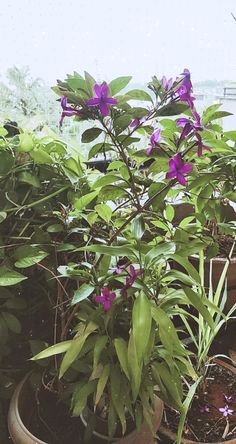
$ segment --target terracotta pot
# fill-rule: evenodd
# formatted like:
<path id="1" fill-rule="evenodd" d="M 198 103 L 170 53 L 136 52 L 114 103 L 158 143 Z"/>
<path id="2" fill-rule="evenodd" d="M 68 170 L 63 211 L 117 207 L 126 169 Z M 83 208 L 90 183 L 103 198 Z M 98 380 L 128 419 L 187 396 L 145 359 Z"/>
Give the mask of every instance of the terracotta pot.
<path id="1" fill-rule="evenodd" d="M 29 380 L 29 373 L 18 385 L 15 391 L 10 404 L 8 416 L 8 424 L 9 432 L 14 444 L 48 444 L 31 434 L 27 427 L 30 418 L 30 414 L 32 411 L 32 391 L 30 387 Z M 140 433 L 133 432 L 123 438 L 116 440 L 116 444 L 154 444 L 152 434 L 146 424 L 143 424 Z M 155 431 L 157 431 L 161 423 L 163 412 L 163 403 L 160 399 L 156 397 L 154 406 L 155 408 L 155 412 L 153 418 L 153 427 Z"/>
<path id="2" fill-rule="evenodd" d="M 216 443 L 211 443 L 195 441 L 183 438 L 182 438 L 181 442 L 184 444 L 236 444 L 236 438 L 224 441 L 220 441 L 220 440 Z M 174 442 L 176 442 L 177 436 L 175 432 L 173 432 L 164 425 L 160 425 L 159 432 Z M 216 359 L 214 362 L 223 367 L 224 367 L 229 370 L 235 375 L 236 375 L 236 368 L 231 365 L 220 360 Z"/>

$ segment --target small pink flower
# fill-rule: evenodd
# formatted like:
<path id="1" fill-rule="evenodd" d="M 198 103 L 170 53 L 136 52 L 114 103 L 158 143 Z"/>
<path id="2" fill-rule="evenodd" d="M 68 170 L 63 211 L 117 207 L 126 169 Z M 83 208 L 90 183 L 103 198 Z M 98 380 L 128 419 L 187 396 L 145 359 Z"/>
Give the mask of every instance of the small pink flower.
<path id="1" fill-rule="evenodd" d="M 98 303 L 102 303 L 103 305 L 104 311 L 108 311 L 110 310 L 112 306 L 111 302 L 115 299 L 116 295 L 113 291 L 111 294 L 107 286 L 102 289 L 102 295 L 95 298 L 95 301 Z"/>
<path id="2" fill-rule="evenodd" d="M 221 414 L 222 412 L 224 417 L 228 417 L 228 416 L 233 414 L 234 411 L 231 409 L 230 409 L 228 405 L 224 405 L 226 406 L 222 408 L 219 408 L 219 412 L 220 410 Z"/>

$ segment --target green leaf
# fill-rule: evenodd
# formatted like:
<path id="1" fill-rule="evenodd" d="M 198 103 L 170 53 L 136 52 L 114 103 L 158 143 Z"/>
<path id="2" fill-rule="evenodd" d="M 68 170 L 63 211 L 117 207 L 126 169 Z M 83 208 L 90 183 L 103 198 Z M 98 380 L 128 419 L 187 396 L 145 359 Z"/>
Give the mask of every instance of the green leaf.
<path id="1" fill-rule="evenodd" d="M 94 286 L 87 284 L 82 284 L 79 289 L 76 290 L 73 296 L 73 298 L 71 304 L 74 305 L 82 301 L 87 298 L 94 292 L 95 288 Z"/>
<path id="2" fill-rule="evenodd" d="M 61 342 L 52 346 L 47 348 L 31 358 L 31 360 L 35 360 L 47 358 L 58 354 L 65 353 L 70 347 L 72 343 L 72 340 L 68 340 L 68 341 Z"/>
<path id="3" fill-rule="evenodd" d="M 79 389 L 75 390 L 72 403 L 73 403 L 73 414 L 74 416 L 78 416 L 80 415 L 87 404 L 87 400 L 89 395 L 93 393 L 94 393 L 96 386 L 97 382 L 94 380 L 88 382 L 81 387 L 81 385 L 79 385 Z"/>
<path id="4" fill-rule="evenodd" d="M 122 180 L 120 176 L 117 176 L 113 174 L 106 174 L 106 175 L 101 177 L 97 180 L 95 182 L 92 187 L 94 189 L 100 188 L 104 186 L 109 185 L 112 183 L 116 182 L 120 180 Z"/>
<path id="5" fill-rule="evenodd" d="M 3 211 L 1 211 L 0 214 L 0 223 L 1 223 L 6 219 L 7 215 L 7 213 Z"/>
<path id="6" fill-rule="evenodd" d="M 89 323 L 84 330 L 80 335 L 80 336 L 74 338 L 70 346 L 70 347 L 63 358 L 62 362 L 60 367 L 59 378 L 62 378 L 64 374 L 73 363 L 78 357 L 83 346 L 88 336 L 92 333 L 98 328 L 96 324 L 92 322 L 89 322 Z"/>
<path id="7" fill-rule="evenodd" d="M 33 150 L 30 152 L 30 156 L 31 156 L 35 163 L 40 164 L 51 164 L 53 163 L 53 159 L 52 158 L 44 149 L 40 148 Z"/>
<path id="8" fill-rule="evenodd" d="M 108 337 L 104 335 L 99 337 L 98 336 L 98 340 L 97 338 L 94 348 L 93 361 L 93 370 L 95 370 L 99 362 L 100 357 L 102 352 L 105 347 L 106 344 L 108 340 Z"/>
<path id="9" fill-rule="evenodd" d="M 114 340 L 114 344 L 116 351 L 121 367 L 125 374 L 128 379 L 130 379 L 128 367 L 128 352 L 127 345 L 124 339 L 122 338 L 117 338 L 115 339 Z"/>
<path id="10" fill-rule="evenodd" d="M 146 254 L 145 259 L 145 265 L 147 266 L 154 260 L 158 259 L 163 256 L 166 258 L 170 257 L 175 251 L 176 247 L 174 243 L 172 242 L 168 242 L 164 243 L 161 243 L 154 247 Z"/>
<path id="11" fill-rule="evenodd" d="M 19 146 L 17 147 L 17 151 L 20 152 L 28 152 L 32 151 L 34 147 L 34 143 L 33 139 L 31 135 L 26 133 L 22 133 L 24 134 L 19 134 Z"/>
<path id="12" fill-rule="evenodd" d="M 141 240 L 142 237 L 145 231 L 145 223 L 142 214 L 140 214 L 133 219 L 131 223 L 131 233 L 136 240 Z"/>
<path id="13" fill-rule="evenodd" d="M 21 274 L 10 269 L 4 266 L 1 266 L 0 269 L 0 286 L 6 286 L 15 285 L 28 278 Z"/>
<path id="14" fill-rule="evenodd" d="M 31 185 L 36 188 L 39 188 L 40 186 L 40 182 L 37 176 L 33 174 L 26 171 L 24 171 L 20 173 L 18 177 L 19 182 L 27 183 L 27 184 Z"/>
<path id="15" fill-rule="evenodd" d="M 179 421 L 177 435 L 177 444 L 181 444 L 182 440 L 182 435 L 186 417 L 189 410 L 189 407 L 194 397 L 197 388 L 202 379 L 202 375 L 194 384 L 190 386 L 189 391 L 184 401 L 183 406 L 181 409 L 181 415 Z"/>
<path id="16" fill-rule="evenodd" d="M 119 92 L 126 87 L 131 80 L 133 78 L 130 76 L 122 76 L 124 77 L 119 77 L 113 80 L 109 83 L 109 94 L 112 96 L 116 95 Z"/>
<path id="17" fill-rule="evenodd" d="M 84 131 L 84 132 L 81 139 L 83 143 L 87 143 L 91 142 L 97 138 L 102 132 L 104 130 L 94 127 L 96 128 L 90 128 Z"/>
<path id="18" fill-rule="evenodd" d="M 184 103 L 178 102 L 180 103 L 171 103 L 160 108 L 160 110 L 159 108 L 155 114 L 157 116 L 173 116 L 178 115 L 184 112 L 188 109 L 188 105 Z"/>
<path id="19" fill-rule="evenodd" d="M 151 328 L 152 317 L 151 314 L 151 307 L 150 302 L 146 295 L 142 291 L 135 300 L 132 312 L 132 320 L 133 336 L 136 349 L 137 353 L 138 362 L 140 363 L 144 357 L 147 346 L 148 345 Z"/>
<path id="20" fill-rule="evenodd" d="M 76 209 L 76 210 L 80 211 L 87 207 L 97 196 L 98 194 L 98 190 L 91 192 L 75 200 L 74 205 Z"/>
<path id="21" fill-rule="evenodd" d="M 151 314 L 159 329 L 159 333 L 161 341 L 164 346 L 171 354 L 175 353 L 176 354 L 185 355 L 185 351 L 181 344 L 175 329 L 174 325 L 168 316 L 165 311 L 158 307 L 152 306 L 151 310 Z"/>
<path id="22" fill-rule="evenodd" d="M 128 100 L 132 100 L 131 99 L 133 100 L 148 101 L 152 102 L 152 99 L 150 95 L 145 91 L 137 89 L 133 89 L 135 90 L 128 91 L 126 94 L 126 98 L 127 96 Z"/>
<path id="23" fill-rule="evenodd" d="M 105 254 L 112 256 L 127 256 L 132 255 L 133 258 L 135 256 L 134 251 L 132 246 L 128 247 L 129 246 L 111 246 L 98 244 L 96 245 L 92 245 L 84 247 L 79 248 L 75 251 L 91 251 L 96 253 Z"/>
<path id="24" fill-rule="evenodd" d="M 132 392 L 134 401 L 136 400 L 138 395 L 141 383 L 142 366 L 138 361 L 136 347 L 133 335 L 133 334 L 132 330 L 130 333 L 130 337 L 128 345 L 128 366 L 131 383 Z"/>
<path id="25" fill-rule="evenodd" d="M 42 261 L 44 258 L 48 256 L 48 253 L 42 250 L 38 247 L 28 246 L 20 246 L 15 252 L 15 256 L 18 260 L 14 263 L 17 268 L 26 268 L 31 266 Z"/>
<path id="26" fill-rule="evenodd" d="M 236 142 L 236 131 L 226 131 L 228 132 L 224 132 L 224 137 L 225 137 L 229 140 L 231 140 L 235 142 Z"/>
<path id="27" fill-rule="evenodd" d="M 5 151 L 0 151 L 0 176 L 3 176 L 9 173 L 12 169 L 14 165 L 14 159 L 12 155 L 9 152 Z"/>
<path id="28" fill-rule="evenodd" d="M 108 223 L 110 220 L 112 216 L 112 211 L 110 207 L 108 205 L 104 204 L 100 204 L 95 206 L 95 209 L 100 217 L 102 219 L 106 222 Z"/>
<path id="29" fill-rule="evenodd" d="M 116 366 L 111 368 L 110 375 L 111 396 L 113 404 L 120 420 L 122 427 L 122 432 L 124 435 L 126 428 L 126 422 L 124 405 L 124 401 L 122 395 L 121 396 L 122 390 L 122 375 L 118 366 Z"/>
<path id="30" fill-rule="evenodd" d="M 103 369 L 102 373 L 98 381 L 96 395 L 95 401 L 95 405 L 97 405 L 99 402 L 103 393 L 109 377 L 110 371 L 110 364 L 106 364 Z"/>
<path id="31" fill-rule="evenodd" d="M 114 128 L 117 135 L 124 131 L 129 125 L 131 123 L 132 117 L 129 115 L 125 114 L 125 115 L 120 116 L 115 119 L 114 122 Z"/>
<path id="32" fill-rule="evenodd" d="M 191 303 L 198 311 L 203 317 L 210 326 L 213 331 L 214 329 L 214 323 L 212 318 L 204 304 L 204 298 L 201 298 L 201 295 L 193 291 L 191 288 L 187 287 L 183 287 L 184 292 Z"/>
<path id="33" fill-rule="evenodd" d="M 53 225 L 49 225 L 47 228 L 47 232 L 52 233 L 56 233 L 63 232 L 64 229 L 62 224 L 51 224 Z"/>
<path id="34" fill-rule="evenodd" d="M 171 258 L 184 268 L 191 277 L 198 283 L 200 283 L 200 278 L 199 274 L 196 269 L 190 262 L 188 259 L 182 256 L 175 254 L 174 254 L 169 257 Z"/>
<path id="35" fill-rule="evenodd" d="M 2 311 L 1 313 L 7 325 L 8 329 L 15 333 L 19 334 L 21 331 L 21 325 L 19 321 L 13 314 L 6 312 Z"/>

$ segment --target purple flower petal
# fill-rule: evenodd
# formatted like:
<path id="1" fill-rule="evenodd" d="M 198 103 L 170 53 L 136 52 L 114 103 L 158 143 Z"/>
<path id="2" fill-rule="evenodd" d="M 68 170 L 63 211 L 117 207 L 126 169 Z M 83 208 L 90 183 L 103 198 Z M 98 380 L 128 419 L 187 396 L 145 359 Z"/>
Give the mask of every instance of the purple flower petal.
<path id="1" fill-rule="evenodd" d="M 97 296 L 95 299 L 95 301 L 99 303 L 99 302 L 103 302 L 101 303 L 105 302 L 105 297 L 103 296 Z"/>
<path id="2" fill-rule="evenodd" d="M 88 106 L 96 106 L 100 104 L 101 100 L 100 98 L 91 98 L 87 100 L 86 103 Z"/>
<path id="3" fill-rule="evenodd" d="M 103 83 L 101 86 L 101 95 L 103 98 L 107 98 L 108 92 L 109 92 L 109 88 L 107 84 L 108 83 Z"/>
<path id="4" fill-rule="evenodd" d="M 192 171 L 193 167 L 191 164 L 184 164 L 181 168 L 180 172 L 183 174 L 187 173 Z"/>
<path id="5" fill-rule="evenodd" d="M 177 179 L 181 185 L 185 186 L 187 182 L 183 175 L 184 174 L 178 173 L 177 174 Z"/>
<path id="6" fill-rule="evenodd" d="M 107 301 L 104 301 L 103 305 L 104 309 L 106 312 L 110 310 L 111 308 L 111 302 L 109 300 L 105 300 Z"/>
<path id="7" fill-rule="evenodd" d="M 175 172 L 177 171 L 170 171 L 166 173 L 166 179 L 171 179 L 175 178 L 177 173 Z"/>
<path id="8" fill-rule="evenodd" d="M 183 164 L 184 164 L 182 158 L 180 154 L 176 154 L 173 158 L 173 160 L 175 164 L 175 168 L 178 169 L 182 168 Z M 171 165 L 171 162 L 170 163 Z"/>
<path id="9" fill-rule="evenodd" d="M 108 299 L 110 301 L 114 300 L 116 298 L 116 294 L 113 292 L 109 294 Z"/>
<path id="10" fill-rule="evenodd" d="M 95 95 L 96 94 L 98 98 L 101 98 L 102 94 L 102 89 L 100 85 L 96 84 L 94 86 Z"/>
<path id="11" fill-rule="evenodd" d="M 111 97 L 107 97 L 104 99 L 105 103 L 113 105 L 116 105 L 118 103 L 116 99 Z"/>
<path id="12" fill-rule="evenodd" d="M 154 147 L 152 146 L 150 146 L 146 151 L 146 155 L 149 156 L 150 156 Z"/>
<path id="13" fill-rule="evenodd" d="M 105 117 L 109 115 L 109 108 L 107 104 L 103 102 L 100 102 L 99 106 L 100 110 L 101 113 L 103 117 Z"/>
<path id="14" fill-rule="evenodd" d="M 178 119 L 178 120 L 176 124 L 176 127 L 184 127 L 185 125 L 190 123 L 189 119 L 185 118 L 182 118 Z"/>

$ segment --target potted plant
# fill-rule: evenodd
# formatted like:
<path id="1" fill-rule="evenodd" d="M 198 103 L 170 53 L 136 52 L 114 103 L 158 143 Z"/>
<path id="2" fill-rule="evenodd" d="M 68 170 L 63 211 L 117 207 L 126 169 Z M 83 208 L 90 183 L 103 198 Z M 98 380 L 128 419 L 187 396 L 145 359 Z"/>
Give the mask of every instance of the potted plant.
<path id="1" fill-rule="evenodd" d="M 182 287 L 183 292 L 194 298 L 198 297 L 202 301 L 207 299 L 208 313 L 211 319 L 207 325 L 200 313 L 192 315 L 186 312 L 180 314 L 181 318 L 192 341 L 192 349 L 195 353 L 192 362 L 193 368 L 198 375 L 197 381 L 185 380 L 186 396 L 181 414 L 167 407 L 167 414 L 160 430 L 164 435 L 175 441 L 187 444 L 194 443 L 226 442 L 231 444 L 235 442 L 235 402 L 236 372 L 234 367 L 228 363 L 230 357 L 224 356 L 224 351 L 218 356 L 209 356 L 209 351 L 217 334 L 224 324 L 230 320 L 235 309 L 236 303 L 225 316 L 222 311 L 227 299 L 227 291 L 226 278 L 231 256 L 233 252 L 233 246 L 220 278 L 215 292 L 210 278 L 209 290 L 205 290 L 201 283 L 203 283 L 203 274 L 199 274 L 199 280 L 191 287 Z M 212 263 L 210 263 L 210 277 L 212 276 Z M 223 300 L 220 299 L 223 291 Z M 224 358 L 223 362 L 219 357 Z"/>
<path id="2" fill-rule="evenodd" d="M 55 216 L 62 217 L 69 228 L 70 244 L 60 239 L 57 248 L 66 250 L 66 257 L 47 269 L 61 288 L 60 297 L 56 306 L 57 313 L 53 344 L 32 358 L 36 361 L 51 357 L 47 373 L 49 380 L 44 386 L 49 387 L 60 396 L 67 397 L 73 414 L 81 417 L 84 423 L 99 424 L 103 416 L 107 421 L 107 427 L 103 433 L 97 431 L 99 426 L 93 426 L 95 432 L 121 443 L 141 442 L 144 430 L 148 442 L 152 442 L 162 411 L 161 403 L 155 411 L 155 395 L 181 410 L 183 397 L 182 376 L 196 378 L 189 360 L 189 352 L 181 343 L 172 321 L 178 309 L 179 295 L 173 296 L 175 290 L 172 284 L 174 271 L 169 270 L 168 259 L 174 257 L 176 247 L 173 241 L 165 243 L 165 238 L 158 230 L 159 212 L 170 189 L 178 182 L 184 187 L 187 182 L 186 178 L 194 166 L 188 162 L 189 149 L 179 150 L 178 144 L 174 145 L 165 134 L 161 141 L 161 131 L 157 126 L 160 116 L 175 115 L 193 108 L 192 86 L 189 71 L 185 70 L 175 81 L 163 79 L 159 81 L 154 77 L 149 85 L 151 95 L 143 90 L 130 90 L 122 95 L 117 94 L 130 82 L 130 77 L 122 77 L 100 85 L 86 72 L 84 78 L 76 73 L 57 85 L 55 91 L 61 96 L 62 118 L 73 116 L 79 122 L 89 121 L 92 125 L 82 133 L 82 143 L 98 142 L 90 147 L 89 158 L 100 152 L 111 152 L 113 159 L 104 176 L 95 171 L 81 169 L 75 188 L 66 196 L 70 198 L 70 206 L 64 204 L 63 215 L 54 212 Z M 199 310 L 204 318 L 209 319 L 205 304 L 187 295 L 185 299 Z M 186 259 L 185 265 L 191 275 L 196 275 L 194 268 Z M 19 404 L 24 398 L 24 382 L 18 392 Z M 9 419 L 10 432 L 17 443 L 11 415 Z M 17 408 L 15 396 L 10 413 Z M 148 158 L 155 161 L 147 165 Z M 136 106 L 141 101 L 143 106 Z"/>

